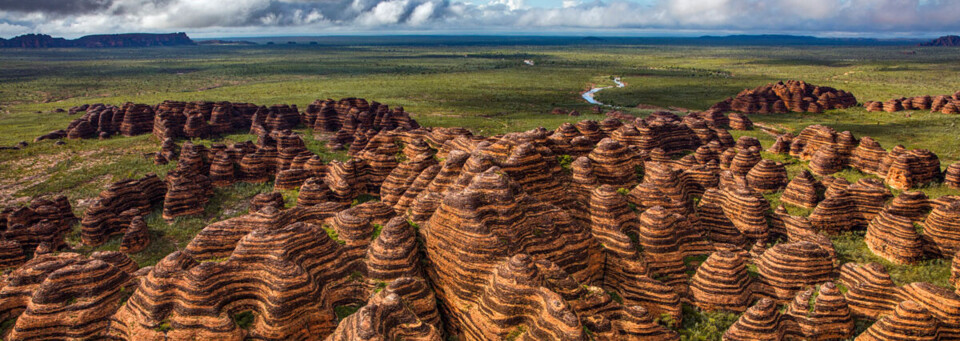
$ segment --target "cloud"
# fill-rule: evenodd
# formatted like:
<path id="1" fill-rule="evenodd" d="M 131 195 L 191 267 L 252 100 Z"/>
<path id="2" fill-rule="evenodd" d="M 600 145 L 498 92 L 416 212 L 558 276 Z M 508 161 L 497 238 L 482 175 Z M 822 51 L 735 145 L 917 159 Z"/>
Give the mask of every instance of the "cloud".
<path id="1" fill-rule="evenodd" d="M 10 11 L 31 12 L 44 12 L 54 14 L 68 14 L 87 13 L 104 9 L 109 8 L 112 2 L 111 0 L 0 0 L 0 10 Z"/>
<path id="2" fill-rule="evenodd" d="M 71 37 L 89 33 L 186 31 L 190 33 L 232 35 L 242 34 L 299 33 L 305 34 L 336 31 L 395 32 L 399 30 L 477 32 L 506 31 L 597 30 L 675 30 L 703 32 L 790 33 L 844 32 L 853 34 L 868 33 L 933 32 L 960 31 L 960 21 L 955 18 L 960 9 L 960 1 L 946 0 L 654 0 L 641 3 L 627 0 L 563 0 L 548 8 L 530 6 L 521 0 L 420 0 L 58 0 L 0 0 L 0 34 L 33 31 Z"/>

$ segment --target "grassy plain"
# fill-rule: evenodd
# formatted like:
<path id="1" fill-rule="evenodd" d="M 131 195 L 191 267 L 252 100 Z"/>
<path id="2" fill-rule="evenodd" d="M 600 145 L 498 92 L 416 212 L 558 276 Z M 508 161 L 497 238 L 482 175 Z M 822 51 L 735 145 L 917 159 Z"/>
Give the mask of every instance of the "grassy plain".
<path id="1" fill-rule="evenodd" d="M 302 107 L 318 98 L 362 97 L 395 106 L 400 104 L 425 126 L 465 126 L 480 134 L 491 135 L 543 126 L 551 130 L 563 122 L 603 118 L 597 114 L 574 117 L 548 115 L 555 106 L 587 113 L 591 107 L 582 100 L 579 93 L 595 85 L 612 85 L 611 76 L 621 76 L 627 87 L 606 89 L 596 97 L 602 102 L 623 107 L 624 111 L 640 115 L 650 112 L 633 108 L 640 104 L 701 110 L 744 89 L 779 80 L 798 79 L 852 91 L 860 101 L 927 94 L 950 94 L 960 89 L 958 48 L 839 46 L 703 46 L 582 44 L 575 39 L 563 44 L 498 46 L 490 45 L 305 45 L 213 46 L 140 49 L 4 50 L 0 58 L 0 145 L 6 146 L 27 140 L 31 146 L 19 151 L 0 151 L 0 205 L 21 204 L 33 196 L 58 193 L 67 195 L 79 214 L 107 183 L 152 172 L 164 175 L 173 165 L 155 166 L 147 155 L 159 149 L 159 142 L 149 135 L 101 140 L 70 141 L 58 147 L 52 141 L 30 142 L 37 136 L 66 126 L 74 117 L 53 111 L 85 103 L 156 103 L 166 99 L 232 101 L 266 104 L 289 103 Z M 789 114 L 752 117 L 753 121 L 795 133 L 809 124 L 821 123 L 862 136 L 872 136 L 888 149 L 897 144 L 935 151 L 945 166 L 960 159 L 960 117 L 927 112 L 869 113 L 859 107 L 818 114 Z M 202 216 L 165 223 L 156 211 L 146 218 L 154 241 L 148 249 L 132 256 L 142 267 L 153 264 L 169 252 L 182 247 L 207 223 L 245 213 L 247 199 L 258 193 L 273 190 L 271 185 L 240 184 L 218 190 Z M 833 238 L 842 261 L 875 261 L 885 265 L 898 283 L 924 280 L 948 288 L 949 261 L 931 260 L 915 266 L 896 266 L 871 254 L 860 232 Z M 737 316 L 726 314 L 703 314 L 691 308 L 683 326 L 685 340 L 715 339 Z M 331 160 L 345 155 L 324 150 L 320 143 L 310 142 L 309 149 Z M 933 197 L 960 192 L 936 185 L 922 189 Z M 804 167 L 801 161 L 767 154 L 787 163 L 791 176 Z M 769 146 L 772 137 L 757 130 L 735 134 L 756 136 Z M 243 134 L 223 136 L 219 141 L 243 141 L 254 137 Z M 120 243 L 117 237 L 96 250 L 115 250 Z M 866 175 L 847 170 L 840 174 L 853 181 Z M 81 246 L 75 233 L 69 241 L 85 253 L 95 249 Z M 809 215 L 809 210 L 787 207 L 794 214 Z M 296 192 L 284 192 L 288 202 L 295 200 Z M 775 206 L 780 194 L 767 196 Z M 534 67 L 523 64 L 525 58 L 535 61 Z"/>

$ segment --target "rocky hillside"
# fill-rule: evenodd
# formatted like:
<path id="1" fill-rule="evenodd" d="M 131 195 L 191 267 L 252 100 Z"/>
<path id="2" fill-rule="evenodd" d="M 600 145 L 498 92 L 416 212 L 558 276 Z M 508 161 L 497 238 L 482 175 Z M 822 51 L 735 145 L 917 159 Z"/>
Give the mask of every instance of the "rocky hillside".
<path id="1" fill-rule="evenodd" d="M 950 35 L 948 36 L 944 36 L 936 39 L 930 42 L 925 43 L 921 43 L 920 46 L 924 46 L 953 47 L 960 46 L 960 36 L 954 35 Z"/>

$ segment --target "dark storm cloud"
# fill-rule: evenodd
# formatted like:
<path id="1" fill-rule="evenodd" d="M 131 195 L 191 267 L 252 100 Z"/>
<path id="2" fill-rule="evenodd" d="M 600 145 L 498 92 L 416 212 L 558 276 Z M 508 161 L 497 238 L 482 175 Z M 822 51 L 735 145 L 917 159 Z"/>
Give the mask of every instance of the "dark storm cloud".
<path id="1" fill-rule="evenodd" d="M 634 30 L 683 30 L 758 33 L 782 32 L 789 33 L 857 34 L 915 32 L 939 32 L 960 30 L 960 21 L 955 18 L 960 9 L 960 0 L 653 0 L 639 2 L 623 0 L 556 0 L 556 6 L 546 8 L 525 6 L 524 0 L 79 0 L 71 1 L 49 0 L 0 0 L 0 33 L 40 31 L 53 34 L 72 35 L 91 33 L 180 30 L 197 33 L 216 32 L 229 34 L 320 33 L 330 30 L 390 32 L 394 30 L 448 30 L 499 31 L 522 30 L 545 31 L 560 29 Z"/>
<path id="2" fill-rule="evenodd" d="M 63 15 L 66 14 L 81 14 L 104 10 L 111 6 L 113 0 L 0 0 L 0 11 L 4 11 L 23 12 L 27 13 L 38 12 Z"/>

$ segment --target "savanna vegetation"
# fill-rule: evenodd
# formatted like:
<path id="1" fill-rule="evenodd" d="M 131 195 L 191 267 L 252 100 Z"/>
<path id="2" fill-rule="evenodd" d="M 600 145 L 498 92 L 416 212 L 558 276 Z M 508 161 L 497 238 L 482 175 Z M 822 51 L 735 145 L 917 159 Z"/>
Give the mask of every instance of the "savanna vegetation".
<path id="1" fill-rule="evenodd" d="M 425 126 L 463 126 L 486 136 L 542 126 L 552 130 L 564 122 L 604 118 L 594 114 L 579 93 L 592 87 L 613 85 L 612 77 L 621 76 L 626 87 L 605 89 L 596 99 L 641 117 L 654 107 L 701 110 L 741 90 L 779 80 L 798 79 L 851 91 L 862 101 L 906 96 L 945 94 L 960 90 L 958 49 L 902 46 L 714 46 L 586 44 L 575 38 L 551 44 L 519 45 L 400 44 L 389 40 L 390 45 L 357 44 L 218 46 L 136 49 L 72 49 L 4 50 L 0 60 L 0 147 L 27 140 L 31 145 L 21 150 L 0 150 L 0 206 L 25 204 L 30 197 L 57 193 L 66 194 L 79 214 L 106 184 L 152 172 L 164 175 L 173 165 L 155 166 L 149 156 L 160 146 L 154 136 L 116 137 L 104 140 L 71 140 L 59 147 L 53 141 L 31 142 L 36 136 L 64 127 L 75 117 L 53 111 L 86 103 L 157 103 L 166 99 L 250 102 L 265 105 L 287 103 L 303 107 L 319 98 L 361 97 L 404 108 Z M 944 166 L 960 159 L 960 117 L 926 112 L 873 113 L 858 107 L 819 114 L 797 113 L 750 117 L 757 122 L 782 132 L 797 132 L 808 124 L 824 124 L 862 136 L 872 136 L 888 149 L 899 143 L 911 148 L 928 148 L 939 155 Z M 249 197 L 272 190 L 272 184 L 239 184 L 217 190 L 202 216 L 163 222 L 158 210 L 146 218 L 153 242 L 145 251 L 131 255 L 141 266 L 152 265 L 168 253 L 182 247 L 206 224 L 245 213 Z M 833 237 L 841 261 L 881 262 L 898 283 L 925 281 L 948 288 L 950 260 L 930 260 L 914 266 L 896 266 L 872 254 L 864 244 L 862 231 Z M 682 331 L 684 340 L 715 340 L 738 316 L 732 313 L 704 313 L 686 306 L 684 321 L 671 326 Z M 325 150 L 322 143 L 308 139 L 308 148 L 328 159 L 344 159 L 344 153 Z M 804 162 L 788 157 L 764 154 L 787 164 L 791 177 L 802 169 Z M 921 189 L 932 197 L 960 193 L 938 184 Z M 256 138 L 247 134 L 236 134 L 194 143 L 242 141 Z M 735 134 L 755 136 L 768 146 L 774 138 L 757 129 Z M 581 117 L 550 115 L 554 107 L 581 111 Z M 79 244 L 78 226 L 68 241 L 81 252 L 95 251 Z M 852 181 L 868 175 L 847 169 L 839 174 Z M 118 236 L 95 250 L 117 250 Z M 807 215 L 809 210 L 787 206 L 792 214 Z M 284 198 L 292 205 L 297 191 L 285 191 Z M 767 196 L 773 207 L 779 204 L 779 193 Z M 298 131 L 309 137 L 313 133 L 303 126 Z M 344 307 L 342 314 L 350 314 L 356 307 Z M 253 315 L 235 317 L 247 322 Z"/>

